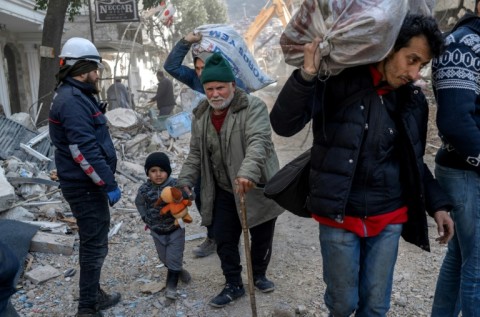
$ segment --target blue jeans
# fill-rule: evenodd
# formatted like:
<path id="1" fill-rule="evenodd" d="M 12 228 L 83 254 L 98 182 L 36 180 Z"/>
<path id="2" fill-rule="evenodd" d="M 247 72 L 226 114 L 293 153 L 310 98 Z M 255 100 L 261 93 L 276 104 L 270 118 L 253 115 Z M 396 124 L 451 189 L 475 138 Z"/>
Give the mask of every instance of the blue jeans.
<path id="1" fill-rule="evenodd" d="M 78 308 L 78 312 L 86 312 L 96 310 L 97 296 L 100 286 L 99 282 L 103 264 L 108 252 L 108 235 L 110 224 L 110 214 L 107 195 L 102 191 L 80 190 L 62 189 L 63 196 L 69 204 L 72 212 L 77 221 L 78 230 L 80 239 L 79 257 L 80 267 L 79 288 L 80 288 Z"/>
<path id="2" fill-rule="evenodd" d="M 432 317 L 453 316 L 458 316 L 461 308 L 463 317 L 480 316 L 480 175 L 474 171 L 459 170 L 436 165 L 435 170 L 435 175 L 443 189 L 448 193 L 454 203 L 454 207 L 451 214 L 455 224 L 455 233 L 452 239 L 448 244 L 448 249 L 441 268 L 436 288 L 432 310 Z"/>
<path id="3" fill-rule="evenodd" d="M 327 287 L 324 297 L 325 303 L 330 312 L 330 316 L 339 317 L 347 317 L 355 312 L 355 316 L 369 317 L 386 316 L 389 309 L 394 269 L 397 257 L 399 241 L 403 225 L 399 224 L 388 225 L 378 236 L 363 238 L 349 231 L 320 224 L 320 242 L 323 261 L 323 277 Z"/>

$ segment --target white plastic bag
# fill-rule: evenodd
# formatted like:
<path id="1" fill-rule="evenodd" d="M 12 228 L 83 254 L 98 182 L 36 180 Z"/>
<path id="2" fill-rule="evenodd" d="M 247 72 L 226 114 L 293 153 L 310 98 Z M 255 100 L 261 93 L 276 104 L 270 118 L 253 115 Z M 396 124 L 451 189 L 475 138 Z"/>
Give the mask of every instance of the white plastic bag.
<path id="1" fill-rule="evenodd" d="M 349 67 L 377 62 L 384 59 L 393 46 L 407 12 L 411 7 L 413 13 L 430 14 L 433 0 L 305 0 L 298 11 L 292 18 L 282 34 L 280 41 L 286 63 L 298 67 L 303 65 L 303 44 L 312 42 L 314 38 L 319 37 L 323 39 L 319 46 L 322 56 L 319 75 L 337 74 Z"/>
<path id="2" fill-rule="evenodd" d="M 254 57 L 248 49 L 246 44 L 243 38 L 232 26 L 223 24 L 210 24 L 197 27 L 194 32 L 202 34 L 202 40 L 198 43 L 192 44 L 192 52 L 194 56 L 199 54 L 204 51 L 211 52 L 220 52 L 232 67 L 235 77 L 241 79 L 250 93 L 265 87 L 275 82 L 259 67 Z"/>

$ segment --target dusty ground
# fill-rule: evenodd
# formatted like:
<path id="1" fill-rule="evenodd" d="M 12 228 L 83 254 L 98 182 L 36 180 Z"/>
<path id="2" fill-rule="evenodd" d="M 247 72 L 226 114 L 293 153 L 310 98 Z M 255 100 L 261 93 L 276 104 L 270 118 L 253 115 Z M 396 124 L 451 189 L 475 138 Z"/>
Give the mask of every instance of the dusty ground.
<path id="1" fill-rule="evenodd" d="M 203 240 L 186 241 L 185 268 L 191 272 L 193 279 L 189 285 L 179 284 L 179 299 L 174 303 L 165 300 L 163 291 L 147 294 L 141 292 L 142 285 L 165 281 L 166 271 L 158 259 L 151 239 L 136 212 L 126 212 L 112 209 L 112 223 L 124 222 L 121 229 L 111 240 L 109 255 L 104 266 L 102 282 L 104 288 L 121 292 L 123 299 L 121 303 L 105 312 L 105 316 L 126 317 L 169 316 L 222 316 L 239 317 L 252 316 L 248 295 L 221 309 L 211 309 L 207 302 L 222 289 L 224 281 L 217 256 L 213 255 L 206 258 L 194 258 L 191 250 Z M 256 293 L 258 316 L 293 316 L 297 314 L 303 316 L 328 316 L 323 301 L 325 285 L 322 280 L 322 271 L 317 224 L 312 220 L 299 218 L 286 212 L 278 218 L 275 235 L 273 255 L 267 275 L 276 283 L 276 291 L 268 294 Z M 437 273 L 446 248 L 434 242 L 436 229 L 432 220 L 430 228 L 432 252 L 428 253 L 402 241 L 395 273 L 391 307 L 388 316 L 429 316 Z M 74 316 L 76 309 L 78 272 L 73 278 L 58 277 L 40 285 L 33 285 L 22 278 L 20 285 L 22 289 L 13 296 L 13 303 L 22 316 Z M 307 129 L 291 139 L 273 136 L 282 166 L 308 147 L 312 140 Z M 62 271 L 72 267 L 78 269 L 78 245 L 72 256 L 60 256 L 34 252 L 34 265 L 49 264 Z M 195 221 L 187 227 L 187 237 L 205 231 L 199 224 L 199 215 L 193 207 L 190 211 Z M 427 149 L 427 160 L 431 163 L 437 146 L 436 132 L 431 131 L 429 143 L 433 145 Z M 270 104 L 274 98 L 264 95 L 264 99 Z M 178 165 L 174 170 L 174 174 L 180 170 Z M 248 280 L 244 273 L 244 284 Z"/>

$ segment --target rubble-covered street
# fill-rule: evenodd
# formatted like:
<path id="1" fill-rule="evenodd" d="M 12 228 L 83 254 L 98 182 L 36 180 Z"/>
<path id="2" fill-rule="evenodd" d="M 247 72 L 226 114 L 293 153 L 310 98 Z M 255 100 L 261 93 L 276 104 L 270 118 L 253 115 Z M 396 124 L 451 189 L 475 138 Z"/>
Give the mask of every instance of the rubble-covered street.
<path id="1" fill-rule="evenodd" d="M 188 210 L 194 221 L 186 225 L 184 267 L 193 276 L 190 284 L 178 283 L 176 302 L 165 298 L 166 267 L 159 259 L 151 236 L 135 207 L 137 190 L 146 179 L 144 161 L 151 152 L 161 151 L 167 154 L 171 163 L 173 178 L 178 175 L 189 152 L 190 136 L 188 118 L 203 97 L 204 86 L 198 82 L 199 91 L 182 80 L 192 76 L 175 76 L 171 69 L 191 68 L 191 75 L 196 79 L 205 63 L 196 64 L 200 53 L 221 52 L 235 70 L 235 77 L 245 84 L 263 84 L 246 91 L 262 99 L 270 110 L 292 71 L 304 65 L 301 46 L 321 36 L 320 52 L 323 59 L 338 52 L 339 44 L 326 45 L 336 36 L 345 46 L 345 57 L 351 57 L 348 68 L 359 58 L 354 49 L 364 42 L 355 31 L 351 42 L 346 31 L 362 23 L 339 23 L 336 17 L 357 17 L 348 13 L 325 15 L 328 2 L 339 4 L 331 7 L 356 8 L 351 1 L 262 0 L 258 1 L 226 0 L 127 0 L 92 1 L 0 0 L 0 242 L 6 244 L 21 261 L 22 268 L 15 280 L 17 291 L 11 298 L 11 303 L 21 317 L 74 317 L 77 312 L 79 292 L 79 239 L 77 223 L 60 189 L 48 127 L 52 98 L 57 91 L 60 67 L 67 60 L 98 58 L 98 102 L 106 106 L 106 115 L 118 162 L 115 176 L 122 193 L 121 198 L 110 210 L 109 253 L 103 266 L 101 281 L 102 290 L 121 293 L 121 302 L 102 313 L 106 317 L 252 317 L 243 236 L 240 245 L 246 295 L 223 308 L 213 308 L 207 303 L 223 289 L 225 281 L 217 254 L 197 259 L 192 252 L 206 238 L 206 228 L 201 226 L 201 218 L 194 204 Z M 275 283 L 275 291 L 268 293 L 255 292 L 258 317 L 327 317 L 318 224 L 314 219 L 301 218 L 285 211 L 276 222 L 272 255 L 266 276 Z M 447 246 L 438 244 L 436 223 L 429 217 L 430 253 L 402 240 L 395 269 L 389 317 L 425 317 L 430 315 L 437 277 Z M 442 32 L 448 32 L 467 13 L 475 11 L 476 2 L 472 0 L 410 0 L 406 1 L 391 1 L 392 8 L 405 7 L 416 13 L 422 5 L 436 18 Z M 422 68 L 422 80 L 417 81 L 431 104 L 425 163 L 433 170 L 435 155 L 441 144 L 435 122 L 436 108 L 430 81 L 431 66 Z M 273 140 L 282 167 L 312 146 L 311 126 L 287 139 L 274 134 Z M 60 58 L 65 43 L 74 38 L 91 41 L 97 53 L 80 56 L 66 54 Z M 166 101 L 183 126 L 177 129 L 178 136 L 167 130 L 167 116 L 159 116 L 157 101 Z M 288 43 L 285 32 L 297 23 L 309 37 L 303 28 L 318 28 L 307 41 Z M 366 10 L 366 35 L 394 35 L 392 23 L 387 32 L 371 32 L 376 23 L 371 10 Z M 174 102 L 159 93 L 161 72 L 172 81 Z M 179 63 L 169 69 L 167 61 L 178 45 L 185 54 L 173 54 Z M 400 17 L 399 10 L 384 10 L 395 20 Z M 316 10 L 299 8 L 304 4 L 320 3 Z M 190 33 L 204 38 L 190 42 L 186 40 Z M 299 12 L 308 13 L 301 23 L 295 22 Z M 387 22 L 386 14 L 378 14 L 379 22 Z M 289 32 L 295 41 L 301 34 Z M 381 1 L 357 1 L 363 3 L 386 3 Z M 299 59 L 287 56 L 297 51 Z M 313 19 L 310 12 L 323 15 Z M 120 90 L 125 91 L 125 97 L 119 98 Z M 369 41 L 383 45 L 387 41 Z M 382 52 L 367 49 L 363 52 Z"/>

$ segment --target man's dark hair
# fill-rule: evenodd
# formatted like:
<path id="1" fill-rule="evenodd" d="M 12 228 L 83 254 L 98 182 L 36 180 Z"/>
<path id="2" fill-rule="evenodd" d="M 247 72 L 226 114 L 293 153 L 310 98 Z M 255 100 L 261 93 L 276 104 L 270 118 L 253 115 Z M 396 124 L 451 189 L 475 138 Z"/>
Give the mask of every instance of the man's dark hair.
<path id="1" fill-rule="evenodd" d="M 409 14 L 405 18 L 394 46 L 394 51 L 398 51 L 402 48 L 407 46 L 412 37 L 423 35 L 425 36 L 429 45 L 431 53 L 434 57 L 440 56 L 444 49 L 444 42 L 442 34 L 435 19 L 433 17 L 416 14 Z"/>
<path id="2" fill-rule="evenodd" d="M 156 75 L 162 78 L 164 77 L 164 75 L 163 71 L 157 71 Z"/>

